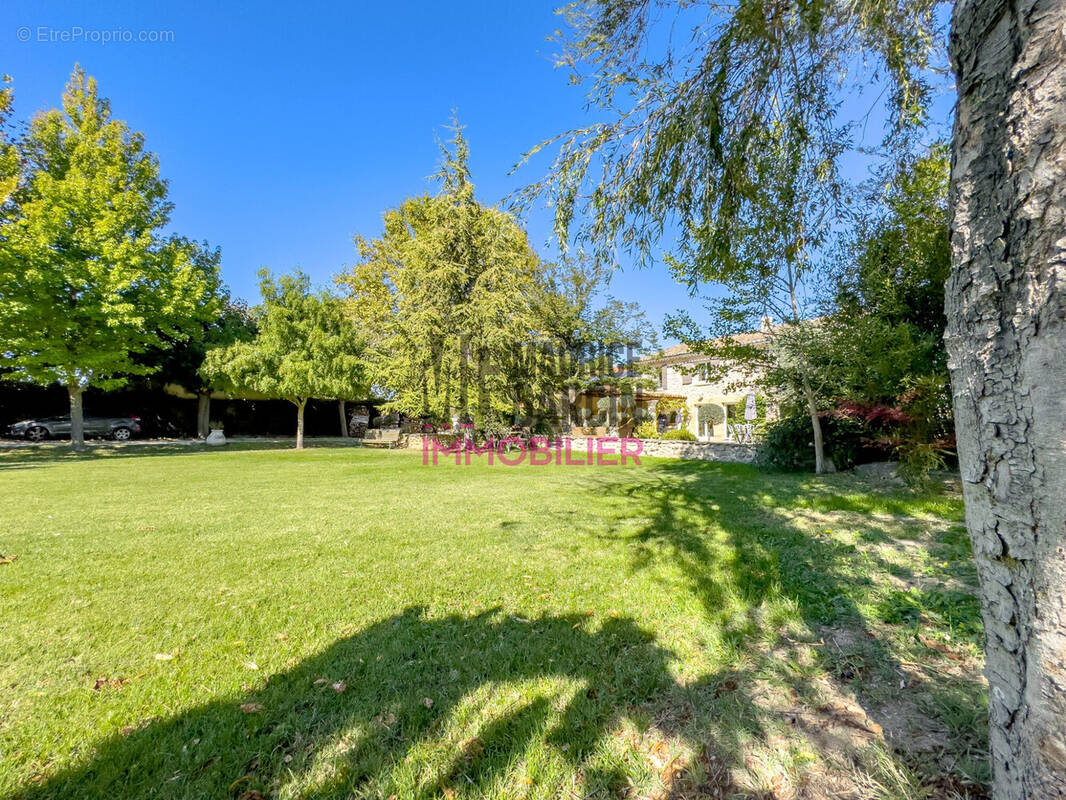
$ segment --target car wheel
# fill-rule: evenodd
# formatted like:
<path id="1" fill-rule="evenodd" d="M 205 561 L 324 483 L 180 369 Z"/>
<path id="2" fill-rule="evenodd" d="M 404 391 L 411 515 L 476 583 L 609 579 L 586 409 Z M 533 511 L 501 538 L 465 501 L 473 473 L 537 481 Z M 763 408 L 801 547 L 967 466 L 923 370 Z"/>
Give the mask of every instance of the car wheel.
<path id="1" fill-rule="evenodd" d="M 27 430 L 25 435 L 28 440 L 35 442 L 40 442 L 49 438 L 48 430 L 42 426 L 34 426 Z"/>
<path id="2" fill-rule="evenodd" d="M 127 441 L 131 439 L 132 433 L 128 427 L 117 427 L 112 432 L 112 438 L 117 441 Z"/>

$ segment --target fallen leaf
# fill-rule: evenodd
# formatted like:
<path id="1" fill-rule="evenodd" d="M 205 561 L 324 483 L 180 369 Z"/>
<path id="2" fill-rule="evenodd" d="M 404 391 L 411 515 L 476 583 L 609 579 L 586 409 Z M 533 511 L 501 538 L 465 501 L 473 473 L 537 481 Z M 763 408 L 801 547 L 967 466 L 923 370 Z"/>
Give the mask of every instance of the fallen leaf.
<path id="1" fill-rule="evenodd" d="M 280 632 L 276 634 L 276 636 L 277 640 L 281 641 L 282 640 L 286 640 L 288 637 L 288 635 Z"/>
<path id="2" fill-rule="evenodd" d="M 242 712 L 247 714 L 263 712 L 266 707 L 258 703 L 250 702 L 248 703 L 241 704 L 240 709 Z"/>
<path id="3" fill-rule="evenodd" d="M 18 555 L 6 556 L 0 553 L 0 565 L 4 565 L 12 563 L 18 559 Z"/>
<path id="4" fill-rule="evenodd" d="M 247 661 L 249 662 L 244 662 L 243 666 L 251 670 L 258 670 L 259 668 L 256 663 L 252 661 Z"/>
<path id="5" fill-rule="evenodd" d="M 338 681 L 340 682 L 333 683 L 331 688 L 337 693 L 341 693 L 345 692 L 347 687 L 346 682 L 342 681 Z"/>
<path id="6" fill-rule="evenodd" d="M 102 688 L 108 687 L 113 688 L 118 688 L 130 682 L 130 678 L 110 679 L 102 677 L 95 680 L 93 688 L 94 691 L 98 691 Z"/>
<path id="7" fill-rule="evenodd" d="M 429 697 L 425 697 L 422 702 L 426 708 L 432 708 L 433 704 L 433 700 Z"/>
<path id="8" fill-rule="evenodd" d="M 319 686 L 324 685 L 329 682 L 327 678 L 319 678 L 314 681 L 312 685 Z"/>
<path id="9" fill-rule="evenodd" d="M 738 682 L 735 679 L 729 678 L 720 682 L 716 687 L 714 693 L 717 698 L 727 693 L 731 693 L 737 690 L 738 686 Z"/>
<path id="10" fill-rule="evenodd" d="M 156 653 L 154 658 L 158 661 L 168 661 L 173 659 L 173 654 L 169 653 Z"/>

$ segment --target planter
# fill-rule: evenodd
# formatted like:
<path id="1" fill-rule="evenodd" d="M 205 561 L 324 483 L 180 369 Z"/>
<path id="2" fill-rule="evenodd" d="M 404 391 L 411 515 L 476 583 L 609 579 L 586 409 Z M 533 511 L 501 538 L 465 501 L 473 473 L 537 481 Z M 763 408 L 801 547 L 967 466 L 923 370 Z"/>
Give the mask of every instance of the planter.
<path id="1" fill-rule="evenodd" d="M 207 445 L 217 446 L 226 444 L 226 439 L 222 429 L 211 429 L 205 441 Z"/>
<path id="2" fill-rule="evenodd" d="M 603 437 L 607 435 L 607 427 L 579 427 L 574 428 L 575 435 L 580 436 L 595 438 Z"/>

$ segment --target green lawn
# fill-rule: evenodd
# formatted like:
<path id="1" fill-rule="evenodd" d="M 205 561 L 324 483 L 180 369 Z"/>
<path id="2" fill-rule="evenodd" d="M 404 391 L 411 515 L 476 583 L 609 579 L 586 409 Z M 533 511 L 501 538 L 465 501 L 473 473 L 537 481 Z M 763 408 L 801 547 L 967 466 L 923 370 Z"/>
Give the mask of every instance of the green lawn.
<path id="1" fill-rule="evenodd" d="M 57 447 L 0 454 L 0 552 L 18 559 L 0 567 L 0 795 L 22 798 L 495 797 L 979 797 L 987 775 L 984 689 L 980 679 L 980 627 L 959 497 L 878 493 L 850 478 L 767 475 L 745 466 L 647 460 L 640 467 L 422 467 L 420 454 L 344 448 L 204 451 L 105 448 L 85 458 Z"/>

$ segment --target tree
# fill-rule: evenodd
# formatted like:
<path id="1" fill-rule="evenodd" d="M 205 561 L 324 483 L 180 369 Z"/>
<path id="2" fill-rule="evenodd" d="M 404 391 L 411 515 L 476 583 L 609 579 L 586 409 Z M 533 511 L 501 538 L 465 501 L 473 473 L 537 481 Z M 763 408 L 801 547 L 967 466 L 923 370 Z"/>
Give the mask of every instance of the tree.
<path id="1" fill-rule="evenodd" d="M 1066 216 L 1066 43 L 1061 2 L 1006 3 L 975 0 L 956 5 L 950 49 L 958 87 L 952 174 L 952 270 L 946 293 L 948 359 L 952 376 L 958 445 L 968 523 L 981 581 L 990 699 L 991 741 L 997 799 L 1066 797 L 1066 491 L 1066 437 L 1063 433 L 1066 405 L 1066 266 L 1062 239 Z"/>
<path id="2" fill-rule="evenodd" d="M 145 149 L 143 136 L 112 117 L 109 102 L 98 95 L 96 82 L 76 67 L 63 95 L 62 107 L 36 116 L 22 145 L 24 173 L 15 194 L 17 209 L 4 220 L 0 257 L 3 261 L 0 283 L 0 323 L 5 344 L 0 364 L 11 369 L 4 378 L 47 385 L 59 381 L 69 392 L 72 423 L 72 444 L 79 448 L 84 442 L 82 396 L 87 387 L 110 389 L 123 385 L 131 375 L 149 375 L 156 367 L 136 358 L 149 349 L 186 338 L 189 331 L 217 313 L 218 260 L 207 256 L 200 246 L 183 239 L 162 237 L 171 209 L 156 157 Z"/>
<path id="3" fill-rule="evenodd" d="M 534 305 L 541 291 L 542 265 L 514 216 L 476 201 L 468 166 L 468 146 L 457 123 L 448 147 L 443 147 L 439 194 L 412 198 L 384 214 L 385 231 L 376 239 L 355 238 L 361 261 L 337 279 L 347 294 L 349 311 L 371 338 L 373 383 L 389 392 L 388 408 L 418 417 L 444 419 L 453 413 L 485 420 L 513 414 L 522 403 L 546 389 L 544 375 L 530 368 L 528 348 L 537 342 L 538 328 Z"/>
<path id="4" fill-rule="evenodd" d="M 10 129 L 10 118 L 12 113 L 14 96 L 10 77 L 5 75 L 0 78 L 0 148 L 0 210 L 7 211 L 12 197 L 18 184 L 20 160 L 19 147 Z"/>
<path id="5" fill-rule="evenodd" d="M 247 390 L 292 402 L 297 408 L 296 449 L 302 449 L 304 441 L 304 412 L 308 399 L 358 399 L 369 393 L 363 360 L 364 341 L 339 299 L 325 292 L 312 292 L 309 277 L 299 272 L 274 279 L 266 269 L 259 273 L 262 302 L 255 315 L 258 330 L 254 339 L 212 349 L 205 356 L 202 372 L 207 381 L 226 381 L 238 390 Z"/>
<path id="6" fill-rule="evenodd" d="M 176 384 L 197 395 L 197 411 L 196 434 L 199 438 L 206 438 L 210 429 L 211 389 L 231 389 L 227 384 L 214 385 L 204 377 L 200 370 L 209 350 L 227 346 L 239 341 L 248 341 L 254 337 L 256 331 L 255 320 L 244 301 L 234 300 L 226 293 L 222 293 L 220 311 L 215 318 L 204 322 L 196 329 L 191 330 L 187 339 L 172 343 L 162 351 L 152 351 L 146 354 L 145 361 L 157 365 L 159 370 L 152 379 Z"/>
<path id="7" fill-rule="evenodd" d="M 848 417 L 862 426 L 867 437 L 897 454 L 904 474 L 912 484 L 924 484 L 931 469 L 945 464 L 945 457 L 955 451 L 944 336 L 944 283 L 951 268 L 947 200 L 949 165 L 945 146 L 939 145 L 898 165 L 887 187 L 876 190 L 869 211 L 860 216 L 841 251 L 842 266 L 835 278 L 833 306 L 822 320 L 828 334 L 823 357 L 830 366 L 834 417 Z"/>
<path id="8" fill-rule="evenodd" d="M 638 389 L 651 387 L 655 383 L 630 374 L 628 369 L 619 373 L 618 367 L 627 366 L 637 353 L 657 346 L 657 334 L 638 303 L 620 301 L 606 293 L 613 268 L 580 257 L 566 260 L 546 270 L 546 284 L 537 312 L 544 333 L 551 345 L 551 356 L 546 368 L 552 375 L 552 384 L 560 389 L 560 417 L 564 423 L 575 424 L 579 422 L 574 416 L 574 405 L 578 391 L 599 388 L 610 390 L 607 420 L 613 427 L 616 421 L 619 401 L 635 409 L 629 401 Z"/>
<path id="9" fill-rule="evenodd" d="M 944 286 L 951 264 L 947 200 L 949 167 L 946 147 L 939 145 L 898 167 L 887 188 L 873 197 L 871 211 L 859 218 L 842 251 L 843 264 L 835 278 L 835 297 L 832 311 L 833 347 L 839 354 L 837 369 L 840 396 L 867 402 L 892 402 L 907 389 L 907 383 L 917 376 L 948 376 L 944 343 Z"/>
<path id="10" fill-rule="evenodd" d="M 1066 76 L 1061 0 L 967 0 L 954 6 L 951 55 L 959 96 L 952 147 L 952 271 L 946 294 L 947 334 L 968 525 L 978 563 L 986 628 L 994 793 L 998 799 L 1060 797 L 1066 793 L 1066 580 L 1066 449 L 1061 424 L 1066 408 L 1066 298 L 1061 239 L 1066 172 L 1066 128 L 1061 122 Z M 906 144 L 920 134 L 934 62 L 942 53 L 933 0 L 861 0 L 855 3 L 742 0 L 736 3 L 600 0 L 568 6 L 572 33 L 560 61 L 572 67 L 575 81 L 591 76 L 590 100 L 606 120 L 564 136 L 551 174 L 526 196 L 547 192 L 555 203 L 557 232 L 564 242 L 573 233 L 607 252 L 620 244 L 645 263 L 665 230 L 677 233 L 681 279 L 717 280 L 733 271 L 745 239 L 768 232 L 772 242 L 781 217 L 772 201 L 781 175 L 767 156 L 767 131 L 782 130 L 802 158 L 781 162 L 786 171 L 823 184 L 821 196 L 805 203 L 794 245 L 802 253 L 833 197 L 833 166 L 849 126 L 839 123 L 833 93 L 855 64 L 870 63 L 888 84 L 889 141 Z"/>

